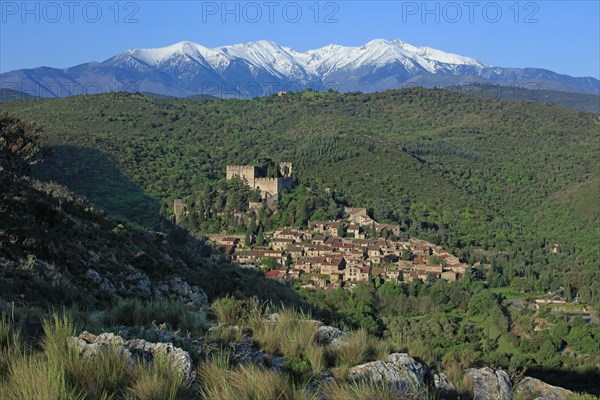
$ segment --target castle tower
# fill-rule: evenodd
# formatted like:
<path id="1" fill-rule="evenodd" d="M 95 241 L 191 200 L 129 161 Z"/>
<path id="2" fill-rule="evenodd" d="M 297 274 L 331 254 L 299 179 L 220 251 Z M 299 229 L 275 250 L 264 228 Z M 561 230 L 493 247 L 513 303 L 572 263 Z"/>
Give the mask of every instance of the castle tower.
<path id="1" fill-rule="evenodd" d="M 279 171 L 281 176 L 285 178 L 288 178 L 292 176 L 292 162 L 280 162 L 279 165 Z"/>
<path id="2" fill-rule="evenodd" d="M 180 221 L 179 220 L 183 215 L 185 211 L 185 206 L 182 200 L 183 199 L 174 199 L 173 207 L 174 209 L 174 214 L 176 222 Z"/>

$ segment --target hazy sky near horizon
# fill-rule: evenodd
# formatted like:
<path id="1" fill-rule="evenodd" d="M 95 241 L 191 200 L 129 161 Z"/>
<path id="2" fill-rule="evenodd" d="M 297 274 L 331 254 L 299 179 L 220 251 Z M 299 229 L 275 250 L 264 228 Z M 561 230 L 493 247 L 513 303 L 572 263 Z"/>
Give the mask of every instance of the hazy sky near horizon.
<path id="1" fill-rule="evenodd" d="M 376 38 L 401 40 L 417 46 L 426 46 L 475 58 L 487 64 L 506 67 L 537 67 L 575 76 L 600 77 L 600 1 L 377 1 L 169 1 L 0 1 L 0 72 L 43 66 L 68 67 L 91 61 L 102 61 L 131 48 L 161 47 L 185 40 L 212 47 L 265 39 L 302 51 L 333 43 L 358 47 Z"/>

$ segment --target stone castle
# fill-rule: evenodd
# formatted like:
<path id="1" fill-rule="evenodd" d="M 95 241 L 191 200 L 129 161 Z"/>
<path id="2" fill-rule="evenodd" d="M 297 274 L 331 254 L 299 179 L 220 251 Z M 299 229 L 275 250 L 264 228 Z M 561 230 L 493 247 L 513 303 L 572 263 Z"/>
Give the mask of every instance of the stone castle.
<path id="1" fill-rule="evenodd" d="M 263 200 L 269 203 L 278 201 L 279 196 L 282 190 L 289 187 L 293 184 L 292 173 L 292 162 L 284 162 L 276 163 L 269 161 L 260 165 L 230 165 L 226 166 L 226 179 L 230 180 L 237 176 L 243 180 L 249 187 L 259 190 Z"/>
<path id="2" fill-rule="evenodd" d="M 226 166 L 226 179 L 230 180 L 237 176 L 243 180 L 250 188 L 260 190 L 261 202 L 249 202 L 249 209 L 259 209 L 266 206 L 275 209 L 277 205 L 281 191 L 292 186 L 294 182 L 292 178 L 292 162 L 284 162 L 276 163 L 267 159 L 263 159 L 252 165 L 230 165 Z M 174 199 L 173 206 L 173 211 L 176 223 L 183 216 L 189 213 L 182 199 Z"/>

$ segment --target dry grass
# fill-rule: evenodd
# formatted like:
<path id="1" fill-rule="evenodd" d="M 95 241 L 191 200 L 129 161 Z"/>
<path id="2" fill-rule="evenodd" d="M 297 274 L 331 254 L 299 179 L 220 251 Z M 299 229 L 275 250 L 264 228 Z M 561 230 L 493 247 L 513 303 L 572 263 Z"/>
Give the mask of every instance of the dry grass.
<path id="1" fill-rule="evenodd" d="M 345 341 L 341 344 L 336 353 L 340 364 L 344 364 L 353 366 L 365 362 L 371 354 L 371 348 L 370 339 L 365 329 L 359 329 Z"/>
<path id="2" fill-rule="evenodd" d="M 334 378 L 338 381 L 345 381 L 347 380 L 349 376 L 349 372 L 351 367 L 348 365 L 342 365 L 331 369 L 331 373 Z"/>
<path id="3" fill-rule="evenodd" d="M 219 323 L 227 325 L 238 325 L 242 323 L 244 318 L 244 313 L 243 302 L 228 296 L 215 300 L 211 305 L 211 310 Z"/>
<path id="4" fill-rule="evenodd" d="M 327 400 L 365 400 L 363 399 L 391 400 L 408 399 L 409 397 L 391 391 L 383 384 L 369 384 L 364 382 L 356 383 L 336 382 L 338 381 L 324 385 L 322 388 L 322 392 Z"/>
<path id="5" fill-rule="evenodd" d="M 223 325 L 217 325 L 210 330 L 206 336 L 207 340 L 214 342 L 230 343 L 235 342 L 241 342 L 243 339 L 243 334 L 242 329 L 237 326 Z"/>
<path id="6" fill-rule="evenodd" d="M 97 400 L 121 399 L 127 394 L 127 399 L 168 400 L 176 399 L 183 383 L 183 376 L 173 368 L 164 358 L 156 357 L 152 363 L 131 365 L 128 358 L 124 357 L 119 348 L 110 348 L 95 355 L 87 357 L 81 357 L 71 338 L 74 334 L 74 328 L 68 317 L 64 314 L 53 314 L 51 320 L 44 322 L 44 338 L 42 342 L 43 351 L 28 350 L 17 351 L 15 345 L 9 346 L 13 352 L 8 363 L 8 372 L 0 390 L 0 398 L 11 400 L 36 400 L 41 399 L 74 400 L 80 399 Z"/>
<path id="7" fill-rule="evenodd" d="M 310 346 L 305 349 L 303 354 L 305 359 L 308 361 L 311 366 L 313 373 L 319 373 L 325 370 L 327 366 L 326 363 L 326 353 L 325 349 L 321 346 L 315 344 L 311 344 Z"/>
<path id="8" fill-rule="evenodd" d="M 304 389 L 295 387 L 288 377 L 280 373 L 255 366 L 240 366 L 231 371 L 221 359 L 205 361 L 198 369 L 198 374 L 202 382 L 199 392 L 200 399 L 207 400 L 270 399 L 289 400 L 316 400 L 316 395 L 307 393 Z"/>
<path id="9" fill-rule="evenodd" d="M 345 381 L 341 382 L 335 381 L 326 384 L 321 387 L 322 393 L 327 400 L 362 400 L 366 399 L 373 400 L 437 400 L 437 396 L 425 389 L 421 390 L 415 390 L 407 392 L 401 392 L 389 389 L 385 382 L 369 382 L 363 381 L 350 383 Z"/>
<path id="10" fill-rule="evenodd" d="M 64 370 L 48 363 L 48 361 L 43 354 L 38 354 L 28 355 L 22 354 L 20 357 L 14 358 L 10 364 L 10 379 L 3 391 L 2 396 L 7 400 L 35 400 L 46 399 L 71 400 L 84 399 L 83 393 L 77 393 L 73 388 L 68 385 Z"/>
<path id="11" fill-rule="evenodd" d="M 305 351 L 315 343 L 315 337 L 317 325 L 306 315 L 297 312 L 293 309 L 282 309 L 279 313 L 278 318 L 274 321 L 264 321 L 256 327 L 253 333 L 253 337 L 262 349 L 271 354 L 280 354 L 290 357 L 300 358 Z"/>
<path id="12" fill-rule="evenodd" d="M 19 332 L 13 329 L 9 320 L 4 314 L 0 314 L 0 383 L 6 379 L 8 374 L 10 363 L 19 353 L 21 348 L 21 344 Z"/>
<path id="13" fill-rule="evenodd" d="M 127 391 L 127 398 L 133 400 L 176 400 L 182 388 L 183 380 L 182 374 L 171 366 L 165 357 L 155 357 L 151 364 L 143 365 L 136 369 L 134 381 Z"/>
<path id="14" fill-rule="evenodd" d="M 113 347 L 95 357 L 84 358 L 80 357 L 75 365 L 75 370 L 68 371 L 70 380 L 75 387 L 81 388 L 86 394 L 86 399 L 94 399 L 111 398 L 112 394 L 118 393 L 124 388 L 131 384 L 135 371 L 142 368 L 135 368 L 130 365 L 128 361 L 121 353 L 120 349 Z"/>

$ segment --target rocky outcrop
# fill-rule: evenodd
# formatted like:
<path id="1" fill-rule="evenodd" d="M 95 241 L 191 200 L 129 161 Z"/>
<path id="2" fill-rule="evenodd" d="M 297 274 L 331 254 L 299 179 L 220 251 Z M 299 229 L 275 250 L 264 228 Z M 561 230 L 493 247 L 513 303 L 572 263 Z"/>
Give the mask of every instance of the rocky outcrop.
<path id="1" fill-rule="evenodd" d="M 104 333 L 96 336 L 86 331 L 77 337 L 72 339 L 82 356 L 87 357 L 96 355 L 115 347 L 120 349 L 122 356 L 132 363 L 141 362 L 152 362 L 156 356 L 162 356 L 176 369 L 182 374 L 184 381 L 184 385 L 189 386 L 193 382 L 195 375 L 190 355 L 185 351 L 175 346 L 171 343 L 151 343 L 141 339 L 134 339 L 126 341 L 120 336 L 109 333 Z"/>
<path id="2" fill-rule="evenodd" d="M 433 384 L 435 391 L 439 394 L 443 396 L 452 392 L 457 389 L 453 383 L 449 382 L 448 378 L 444 372 L 440 372 L 433 375 Z"/>
<path id="3" fill-rule="evenodd" d="M 415 360 L 407 354 L 401 353 L 395 353 L 388 356 L 388 361 L 376 361 L 356 366 L 349 370 L 349 381 L 367 381 L 371 383 L 385 383 L 391 391 L 404 393 L 415 392 L 426 388 L 426 380 L 429 370 L 425 365 Z"/>
<path id="4" fill-rule="evenodd" d="M 335 349 L 339 348 L 344 339 L 352 335 L 351 333 L 343 331 L 335 327 L 324 325 L 320 325 L 316 330 L 315 336 L 317 343 Z"/>
<path id="5" fill-rule="evenodd" d="M 572 392 L 566 389 L 548 384 L 538 379 L 527 377 L 515 385 L 514 392 L 517 398 L 523 400 L 532 400 L 536 399 L 549 400 L 565 400 Z"/>
<path id="6" fill-rule="evenodd" d="M 514 400 L 511 382 L 507 373 L 501 370 L 495 371 L 490 368 L 486 367 L 484 368 L 476 369 L 472 368 L 465 371 L 465 377 L 472 382 L 473 392 L 473 400 Z"/>
<path id="7" fill-rule="evenodd" d="M 191 303 L 197 306 L 202 306 L 207 305 L 208 299 L 206 294 L 200 287 L 190 285 L 178 277 L 173 277 L 168 280 L 159 282 L 154 291 L 154 297 L 158 300 L 164 298 L 176 299 L 181 302 L 186 303 Z"/>
<path id="8" fill-rule="evenodd" d="M 112 283 L 107 279 L 99 274 L 96 270 L 91 268 L 86 271 L 84 276 L 96 286 L 101 291 L 105 292 L 108 296 L 112 297 L 116 295 L 116 289 Z"/>
<path id="9" fill-rule="evenodd" d="M 193 381 L 195 376 L 190 355 L 185 351 L 176 347 L 171 343 L 151 343 L 141 339 L 133 339 L 124 343 L 124 348 L 128 350 L 136 360 L 142 359 L 150 363 L 156 356 L 163 356 L 170 362 L 173 367 L 180 371 L 183 374 L 185 386 L 189 386 Z"/>

